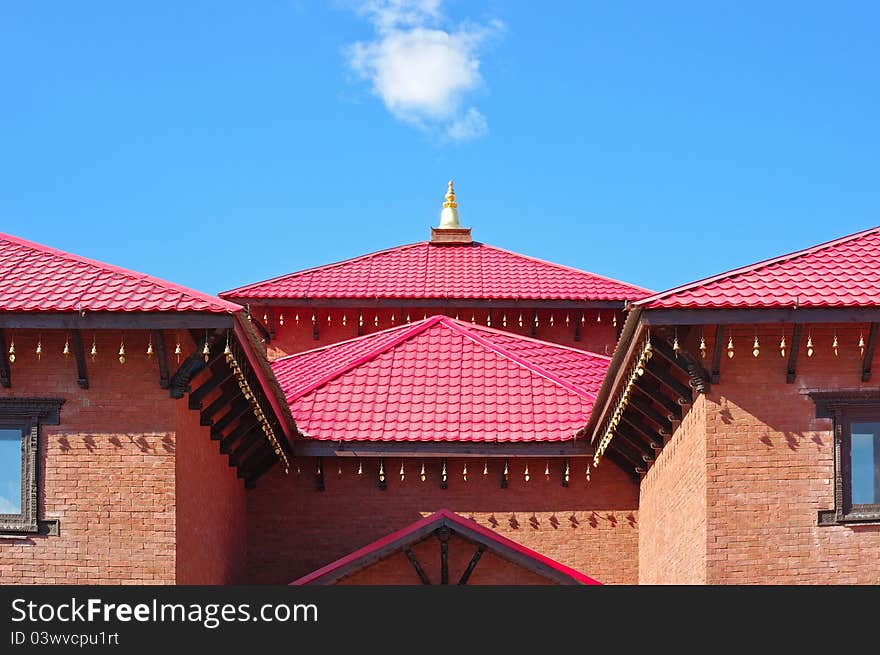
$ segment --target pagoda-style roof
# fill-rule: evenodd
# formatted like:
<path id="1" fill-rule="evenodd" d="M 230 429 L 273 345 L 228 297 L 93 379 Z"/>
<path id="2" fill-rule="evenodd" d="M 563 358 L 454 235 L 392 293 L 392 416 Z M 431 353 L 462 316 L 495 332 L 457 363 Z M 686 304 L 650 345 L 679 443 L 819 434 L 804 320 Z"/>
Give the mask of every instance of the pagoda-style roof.
<path id="1" fill-rule="evenodd" d="M 418 322 L 278 359 L 271 364 L 301 433 L 310 439 L 343 442 L 468 442 L 512 444 L 571 440 L 589 417 L 609 361 L 607 357 L 437 315 Z"/>
<path id="2" fill-rule="evenodd" d="M 641 300 L 635 304 L 647 309 L 707 309 L 873 307 L 880 306 L 880 226 L 778 257 L 733 270 L 669 290 Z"/>
<path id="3" fill-rule="evenodd" d="M 114 312 L 184 312 L 235 313 L 242 308 L 236 304 L 153 277 L 75 255 L 9 235 L 0 233 L 0 311 L 15 312 L 63 312 L 67 311 Z"/>
<path id="4" fill-rule="evenodd" d="M 599 302 L 617 304 L 645 297 L 650 291 L 599 275 L 544 261 L 478 242 L 441 242 L 434 241 L 409 244 L 360 256 L 355 258 L 274 278 L 221 293 L 221 297 L 241 303 L 263 301 L 269 304 L 291 301 L 403 299 L 433 301 L 468 300 L 495 301 L 570 301 L 582 303 Z"/>
<path id="5" fill-rule="evenodd" d="M 412 568 L 411 584 L 480 584 L 482 571 L 479 562 L 486 551 L 517 567 L 533 573 L 546 584 L 597 585 L 601 583 L 584 574 L 447 509 L 441 509 L 433 514 L 426 516 L 315 571 L 294 581 L 291 585 L 322 585 L 337 584 L 377 563 L 405 554 Z M 434 574 L 434 568 L 423 552 L 417 557 L 414 546 L 434 538 L 441 542 L 444 554 L 451 539 L 458 539 L 456 547 L 469 543 L 476 548 L 470 558 L 461 559 L 461 570 L 450 565 L 446 555 L 441 558 L 439 575 Z M 489 578 L 488 584 L 500 584 L 497 580 Z"/>

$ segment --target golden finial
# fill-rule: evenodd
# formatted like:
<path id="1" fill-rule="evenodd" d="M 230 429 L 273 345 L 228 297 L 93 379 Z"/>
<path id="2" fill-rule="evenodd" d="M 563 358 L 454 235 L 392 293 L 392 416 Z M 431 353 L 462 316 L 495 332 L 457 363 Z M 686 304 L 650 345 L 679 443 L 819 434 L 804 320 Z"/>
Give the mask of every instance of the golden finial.
<path id="1" fill-rule="evenodd" d="M 444 208 L 457 208 L 456 198 L 452 179 L 448 183 L 448 188 L 447 192 L 445 196 L 445 201 L 443 205 Z"/>
<path id="2" fill-rule="evenodd" d="M 441 229 L 457 229 L 461 228 L 457 207 L 458 207 L 452 181 L 450 180 L 448 184 L 448 188 L 442 210 L 439 227 Z"/>

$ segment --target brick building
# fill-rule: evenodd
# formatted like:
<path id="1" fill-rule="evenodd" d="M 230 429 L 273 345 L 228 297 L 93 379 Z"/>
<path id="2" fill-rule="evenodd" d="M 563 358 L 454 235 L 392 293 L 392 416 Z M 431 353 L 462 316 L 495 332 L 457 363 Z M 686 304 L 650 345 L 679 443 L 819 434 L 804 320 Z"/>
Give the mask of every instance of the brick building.
<path id="1" fill-rule="evenodd" d="M 240 287 L 216 297 L 0 234 L 0 544 L 0 582 L 393 584 L 880 583 L 880 392 L 872 380 L 880 315 L 880 228 L 660 293 L 478 243 L 460 223 L 452 184 L 432 239 Z"/>

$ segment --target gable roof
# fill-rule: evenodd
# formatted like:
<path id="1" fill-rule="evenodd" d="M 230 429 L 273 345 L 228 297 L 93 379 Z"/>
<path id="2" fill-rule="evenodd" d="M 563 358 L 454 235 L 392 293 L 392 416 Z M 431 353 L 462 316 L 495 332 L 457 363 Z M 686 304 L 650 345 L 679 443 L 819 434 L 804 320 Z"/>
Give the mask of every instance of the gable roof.
<path id="1" fill-rule="evenodd" d="M 185 311 L 219 313 L 235 313 L 242 309 L 236 304 L 153 277 L 75 255 L 9 235 L 0 233 L 0 311 L 19 312 L 103 311 L 110 312 L 172 312 Z"/>
<path id="2" fill-rule="evenodd" d="M 275 360 L 271 365 L 286 397 L 300 432 L 309 438 L 339 441 L 470 441 L 497 442 L 558 441 L 569 439 L 587 422 L 609 361 L 608 357 L 439 316 Z"/>
<path id="3" fill-rule="evenodd" d="M 601 583 L 580 572 L 457 514 L 447 509 L 442 509 L 390 534 L 290 583 L 294 585 L 319 584 L 330 584 L 406 548 L 411 545 L 428 537 L 437 530 L 443 527 L 466 539 L 482 545 L 490 552 L 541 575 L 558 584 L 578 584 L 597 585 Z"/>
<path id="4" fill-rule="evenodd" d="M 360 256 L 355 258 L 286 275 L 221 293 L 221 297 L 237 300 L 276 299 L 382 298 L 411 299 L 486 299 L 600 301 L 638 300 L 651 292 L 644 289 L 605 277 L 537 259 L 477 242 L 462 244 L 441 244 L 418 242 Z"/>
<path id="5" fill-rule="evenodd" d="M 645 298 L 634 304 L 647 308 L 751 308 L 810 307 L 863 307 L 880 305 L 880 226 L 785 255 L 729 271 Z"/>

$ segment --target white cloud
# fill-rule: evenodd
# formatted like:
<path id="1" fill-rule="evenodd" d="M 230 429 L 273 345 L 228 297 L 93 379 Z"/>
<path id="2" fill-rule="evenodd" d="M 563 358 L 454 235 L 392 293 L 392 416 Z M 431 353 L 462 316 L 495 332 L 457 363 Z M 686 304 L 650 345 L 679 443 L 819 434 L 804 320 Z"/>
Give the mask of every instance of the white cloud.
<path id="1" fill-rule="evenodd" d="M 371 83 L 372 89 L 394 116 L 410 124 L 433 131 L 441 131 L 449 138 L 460 141 L 477 138 L 487 133 L 488 125 L 484 116 L 474 107 L 465 107 L 466 96 L 483 84 L 479 69 L 479 51 L 489 38 L 504 29 L 500 21 L 491 21 L 485 25 L 463 24 L 452 30 L 442 29 L 441 0 L 364 0 L 357 10 L 372 23 L 376 33 L 373 40 L 351 44 L 347 52 L 349 64 L 356 73 Z"/>

